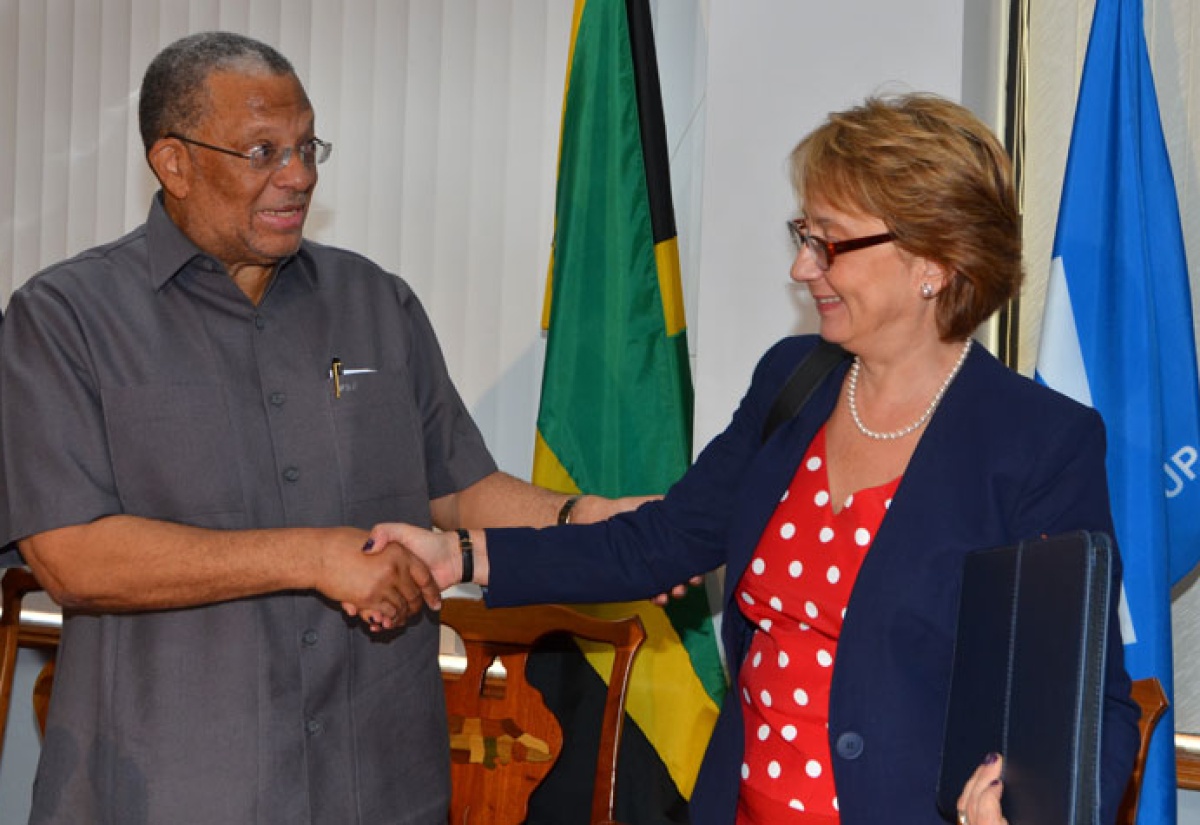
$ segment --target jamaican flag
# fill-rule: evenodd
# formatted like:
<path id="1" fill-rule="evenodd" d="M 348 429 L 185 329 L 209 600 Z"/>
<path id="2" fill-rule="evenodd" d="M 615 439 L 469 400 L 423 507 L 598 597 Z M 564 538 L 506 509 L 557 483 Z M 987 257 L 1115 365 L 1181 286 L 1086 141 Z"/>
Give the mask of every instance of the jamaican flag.
<path id="1" fill-rule="evenodd" d="M 664 493 L 686 470 L 691 458 L 692 394 L 664 121 L 648 0 L 576 0 L 561 130 L 554 241 L 543 320 L 548 336 L 533 469 L 533 482 L 552 489 L 614 496 Z M 664 610 L 648 602 L 587 607 L 598 615 L 640 614 L 650 634 L 635 663 L 627 710 L 635 725 L 627 725 L 617 783 L 617 817 L 632 825 L 687 821 L 686 804 L 726 686 L 705 592 L 697 588 Z M 603 701 L 601 677 L 592 668 L 567 664 L 572 652 L 564 649 L 547 692 L 549 704 L 575 704 L 598 717 Z M 542 820 L 536 795 L 529 822 L 573 823 L 581 787 L 589 787 L 593 761 L 571 769 L 569 750 L 545 784 L 548 798 L 557 782 L 562 789 Z M 608 674 L 611 655 L 601 646 L 585 649 L 601 673 Z"/>

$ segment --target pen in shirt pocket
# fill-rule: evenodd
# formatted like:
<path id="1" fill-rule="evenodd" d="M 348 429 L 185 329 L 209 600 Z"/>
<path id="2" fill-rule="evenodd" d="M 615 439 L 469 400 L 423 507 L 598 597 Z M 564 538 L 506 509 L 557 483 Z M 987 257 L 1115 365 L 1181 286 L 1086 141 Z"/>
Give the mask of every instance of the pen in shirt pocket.
<path id="1" fill-rule="evenodd" d="M 341 399 L 344 393 L 355 389 L 355 382 L 345 380 L 351 376 L 359 376 L 378 372 L 375 368 L 364 367 L 360 368 L 346 368 L 340 358 L 332 357 L 328 376 L 333 383 L 334 395 L 335 399 Z"/>
<path id="2" fill-rule="evenodd" d="M 330 373 L 333 383 L 335 399 L 340 399 L 342 395 L 342 388 L 343 368 L 340 358 L 335 357 L 331 359 Z"/>

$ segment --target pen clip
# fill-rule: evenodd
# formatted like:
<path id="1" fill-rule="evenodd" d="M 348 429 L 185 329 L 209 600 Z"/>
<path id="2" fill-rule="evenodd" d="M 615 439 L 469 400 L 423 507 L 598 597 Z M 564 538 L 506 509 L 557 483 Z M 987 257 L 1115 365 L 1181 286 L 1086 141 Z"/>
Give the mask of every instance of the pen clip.
<path id="1" fill-rule="evenodd" d="M 339 358 L 334 357 L 331 362 L 331 366 L 330 371 L 333 382 L 335 399 L 340 399 L 342 395 L 342 384 L 343 370 L 342 363 Z"/>

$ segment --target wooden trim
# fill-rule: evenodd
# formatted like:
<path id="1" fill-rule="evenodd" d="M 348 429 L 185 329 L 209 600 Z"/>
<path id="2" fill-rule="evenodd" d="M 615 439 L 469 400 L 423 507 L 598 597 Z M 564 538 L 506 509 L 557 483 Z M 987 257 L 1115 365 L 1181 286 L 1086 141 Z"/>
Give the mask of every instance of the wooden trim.
<path id="1" fill-rule="evenodd" d="M 60 628 L 56 626 L 36 624 L 23 623 L 19 625 L 18 640 L 18 647 L 46 650 L 55 650 L 59 644 Z"/>
<path id="2" fill-rule="evenodd" d="M 1180 789 L 1192 791 L 1200 791 L 1200 754 L 1194 750 L 1177 746 L 1176 752 L 1177 785 Z"/>

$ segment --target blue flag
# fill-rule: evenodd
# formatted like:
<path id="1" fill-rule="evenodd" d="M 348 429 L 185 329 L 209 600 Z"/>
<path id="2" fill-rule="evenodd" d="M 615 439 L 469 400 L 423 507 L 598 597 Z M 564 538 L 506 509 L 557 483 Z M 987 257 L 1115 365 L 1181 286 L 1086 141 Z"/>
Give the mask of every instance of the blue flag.
<path id="1" fill-rule="evenodd" d="M 1125 566 L 1121 609 L 1127 668 L 1134 679 L 1156 676 L 1172 697 L 1170 587 L 1200 561 L 1200 462 L 1200 400 L 1186 260 L 1176 194 L 1143 31 L 1142 0 L 1097 0 L 1080 88 L 1061 199 L 1037 372 L 1041 381 L 1099 410 L 1108 431 L 1108 474 L 1117 538 Z M 1175 823 L 1174 715 L 1168 714 L 1156 730 L 1147 764 L 1138 818 L 1139 823 Z"/>

